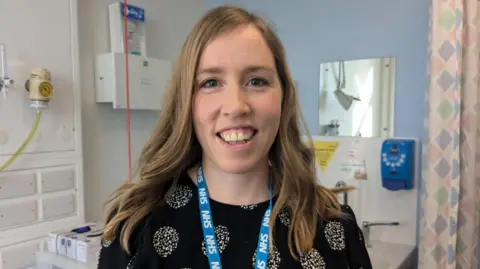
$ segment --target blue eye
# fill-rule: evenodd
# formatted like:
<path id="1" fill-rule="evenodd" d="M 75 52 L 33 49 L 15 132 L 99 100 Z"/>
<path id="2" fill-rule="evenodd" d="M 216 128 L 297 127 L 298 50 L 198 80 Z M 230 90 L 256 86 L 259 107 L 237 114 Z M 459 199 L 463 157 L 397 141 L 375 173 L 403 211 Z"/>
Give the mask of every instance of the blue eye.
<path id="1" fill-rule="evenodd" d="M 247 84 L 248 86 L 259 87 L 267 86 L 269 84 L 267 80 L 262 78 L 253 78 L 249 80 Z"/>
<path id="2" fill-rule="evenodd" d="M 207 88 L 218 87 L 218 81 L 214 79 L 210 79 L 206 80 L 206 81 L 202 83 L 201 87 L 203 88 Z"/>

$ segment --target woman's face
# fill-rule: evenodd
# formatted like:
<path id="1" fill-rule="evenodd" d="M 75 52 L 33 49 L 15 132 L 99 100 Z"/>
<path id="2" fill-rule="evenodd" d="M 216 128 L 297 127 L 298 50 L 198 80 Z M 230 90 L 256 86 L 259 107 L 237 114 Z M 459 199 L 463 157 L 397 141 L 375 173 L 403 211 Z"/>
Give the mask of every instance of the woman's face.
<path id="1" fill-rule="evenodd" d="M 203 149 L 204 162 L 209 162 L 224 171 L 230 173 L 244 173 L 266 164 L 270 148 L 278 132 L 281 113 L 282 91 L 273 56 L 261 34 L 254 26 L 244 26 L 221 35 L 209 43 L 201 56 L 196 77 L 196 91 L 194 95 L 193 112 L 195 133 Z"/>

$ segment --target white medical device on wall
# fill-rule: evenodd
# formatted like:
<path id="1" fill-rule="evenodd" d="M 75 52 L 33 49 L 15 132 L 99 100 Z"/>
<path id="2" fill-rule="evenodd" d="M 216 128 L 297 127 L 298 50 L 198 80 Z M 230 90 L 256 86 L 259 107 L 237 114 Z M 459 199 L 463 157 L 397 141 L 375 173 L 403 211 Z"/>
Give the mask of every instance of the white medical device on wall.
<path id="1" fill-rule="evenodd" d="M 127 28 L 128 52 L 130 54 L 146 56 L 146 31 L 145 10 L 139 7 L 127 4 L 126 12 L 127 16 Z M 118 52 L 125 53 L 124 38 L 124 28 L 125 5 L 121 2 L 117 2 L 110 5 L 109 8 L 110 39 L 111 48 L 111 52 Z"/>
<path id="2" fill-rule="evenodd" d="M 27 146 L 35 134 L 40 121 L 42 109 L 48 108 L 48 105 L 53 96 L 53 87 L 51 81 L 51 73 L 45 68 L 34 68 L 30 74 L 30 78 L 25 83 L 25 89 L 29 92 L 28 97 L 30 101 L 30 106 L 36 109 L 36 116 L 33 125 L 24 141 L 9 159 L 4 163 L 0 163 L 0 172 L 4 171 L 7 168 L 14 162 Z M 15 84 L 14 80 L 8 77 L 7 70 L 6 50 L 4 44 L 0 44 L 0 61 L 1 63 L 0 90 L 4 95 L 6 102 L 9 87 Z"/>
<path id="3" fill-rule="evenodd" d="M 43 68 L 36 68 L 31 71 L 30 78 L 26 81 L 25 86 L 26 90 L 29 92 L 30 106 L 34 108 L 47 108 L 50 101 L 53 95 L 53 87 L 51 83 L 51 74 L 47 69 Z"/>
<path id="4" fill-rule="evenodd" d="M 135 110 L 160 110 L 163 91 L 167 85 L 172 69 L 170 61 L 152 58 L 147 56 L 146 43 L 147 38 L 146 25 L 146 11 L 142 8 L 127 4 L 126 13 L 124 3 L 118 2 L 109 6 L 110 36 L 111 51 L 107 53 L 96 55 L 95 62 L 95 76 L 96 98 L 97 103 L 112 103 L 113 109 L 122 109 L 126 108 L 127 66 L 126 57 L 128 60 L 128 80 L 130 105 L 130 109 Z M 125 17 L 126 15 L 128 51 L 125 56 L 124 33 Z"/>
<path id="5" fill-rule="evenodd" d="M 1 70 L 0 77 L 0 93 L 3 93 L 5 99 L 10 85 L 13 85 L 14 81 L 7 75 L 7 65 L 6 56 L 5 45 L 1 43 L 0 44 L 0 59 L 1 67 L 0 65 Z"/>

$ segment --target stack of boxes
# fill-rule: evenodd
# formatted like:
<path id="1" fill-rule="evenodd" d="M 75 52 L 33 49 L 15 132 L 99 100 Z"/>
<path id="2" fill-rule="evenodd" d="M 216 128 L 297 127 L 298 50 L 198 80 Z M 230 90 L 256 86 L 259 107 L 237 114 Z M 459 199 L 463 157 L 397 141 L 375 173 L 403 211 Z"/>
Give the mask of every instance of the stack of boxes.
<path id="1" fill-rule="evenodd" d="M 91 222 L 93 223 L 88 223 L 81 227 L 74 229 L 68 229 L 51 232 L 48 237 L 47 244 L 48 251 L 56 256 L 60 256 L 59 259 L 67 259 L 81 264 L 82 268 L 96 268 L 96 266 L 101 248 L 101 237 L 103 229 L 97 222 Z M 47 266 L 46 268 L 51 268 L 53 267 Z M 61 268 L 64 269 L 71 269 L 69 268 Z"/>

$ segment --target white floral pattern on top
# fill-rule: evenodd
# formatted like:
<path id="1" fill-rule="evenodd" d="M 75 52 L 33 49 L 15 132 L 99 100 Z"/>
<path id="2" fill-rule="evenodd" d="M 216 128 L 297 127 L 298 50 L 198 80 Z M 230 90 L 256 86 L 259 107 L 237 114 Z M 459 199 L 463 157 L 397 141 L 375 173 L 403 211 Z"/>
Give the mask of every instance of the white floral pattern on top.
<path id="1" fill-rule="evenodd" d="M 226 248 L 230 240 L 230 234 L 227 227 L 225 226 L 219 225 L 214 228 L 215 232 L 216 239 L 220 254 L 221 253 L 226 249 Z M 207 252 L 206 247 L 205 240 L 203 240 L 202 245 L 202 251 L 205 256 L 207 256 Z"/>
<path id="2" fill-rule="evenodd" d="M 252 210 L 254 209 L 259 205 L 255 204 L 251 204 L 249 205 L 244 205 L 240 206 L 242 209 L 247 210 Z"/>
<path id="3" fill-rule="evenodd" d="M 345 249 L 345 239 L 344 228 L 342 224 L 340 222 L 336 221 L 329 221 L 326 225 L 324 231 L 325 232 L 325 236 L 332 250 L 335 250 L 340 251 Z"/>
<path id="4" fill-rule="evenodd" d="M 126 269 L 131 269 L 135 268 L 133 266 L 135 262 L 136 256 L 133 256 L 129 261 L 127 265 Z"/>
<path id="5" fill-rule="evenodd" d="M 169 189 L 165 195 L 165 200 L 168 205 L 173 208 L 176 209 L 186 206 L 189 202 L 193 196 L 193 192 L 191 188 L 187 186 L 183 185 L 176 185 L 176 186 Z"/>
<path id="6" fill-rule="evenodd" d="M 114 241 L 108 240 L 102 240 L 102 245 L 104 248 L 108 248 L 113 242 Z"/>
<path id="7" fill-rule="evenodd" d="M 165 258 L 172 254 L 177 247 L 180 239 L 179 234 L 173 227 L 166 226 L 158 229 L 155 233 L 153 239 L 153 244 L 155 249 L 157 253 L 160 257 Z"/>
<path id="8" fill-rule="evenodd" d="M 325 269 L 326 265 L 324 260 L 320 253 L 315 249 L 312 249 L 300 257 L 300 262 L 303 269 Z"/>
<path id="9" fill-rule="evenodd" d="M 279 219 L 282 224 L 288 227 L 290 226 L 291 220 L 290 212 L 287 206 L 285 204 L 280 210 L 278 216 Z"/>
<path id="10" fill-rule="evenodd" d="M 265 268 L 272 269 L 277 269 L 280 267 L 281 259 L 280 253 L 275 245 L 274 247 L 273 245 L 271 253 L 270 251 L 268 255 L 267 267 Z M 255 265 L 257 250 L 254 253 L 253 258 L 252 256 L 253 267 L 256 268 Z"/>

